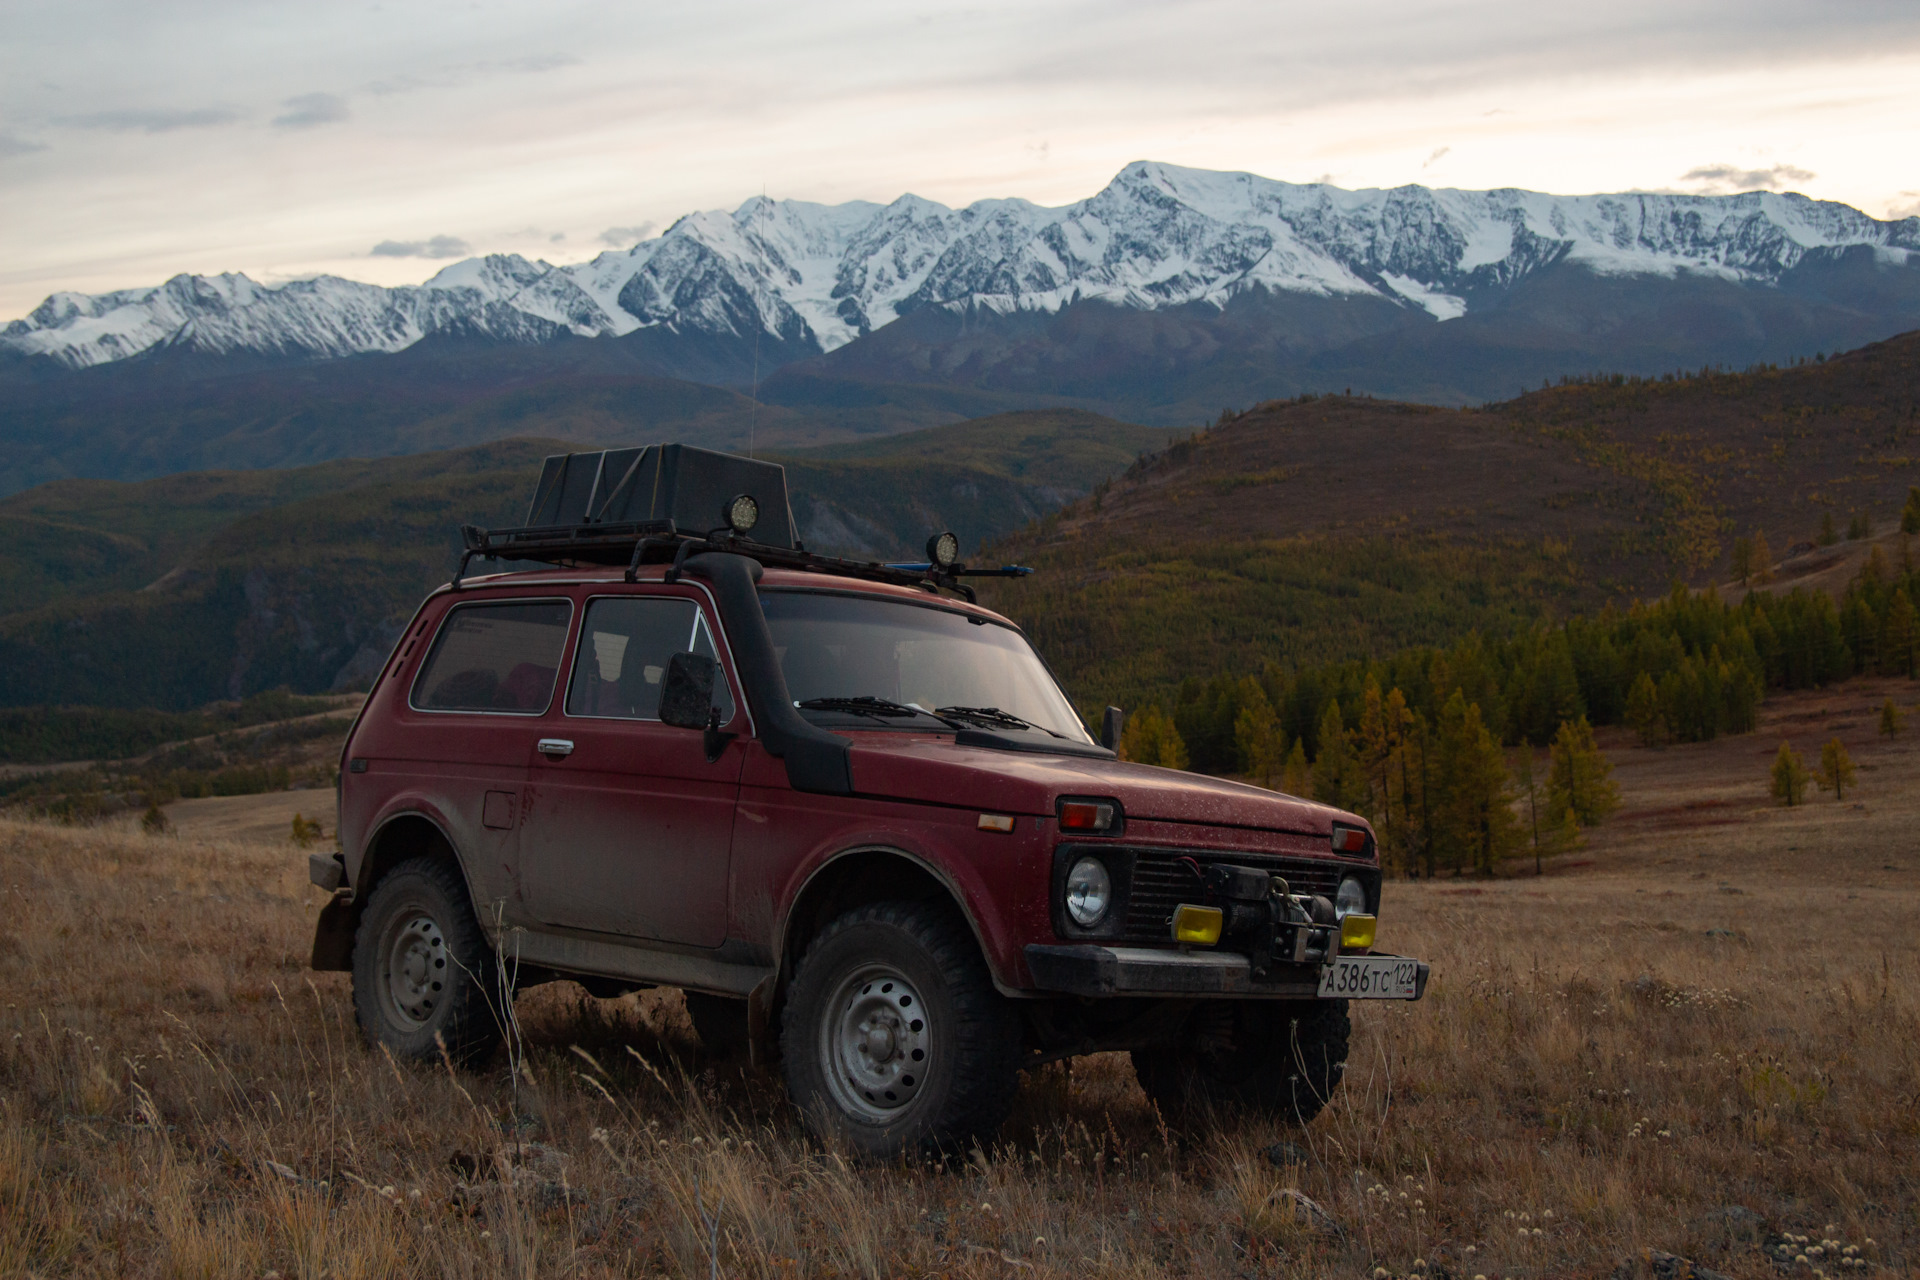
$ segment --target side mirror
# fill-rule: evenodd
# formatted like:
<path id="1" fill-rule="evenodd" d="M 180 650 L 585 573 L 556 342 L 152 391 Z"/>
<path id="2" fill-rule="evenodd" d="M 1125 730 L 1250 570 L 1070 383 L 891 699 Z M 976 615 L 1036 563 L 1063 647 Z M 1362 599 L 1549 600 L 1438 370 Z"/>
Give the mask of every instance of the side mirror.
<path id="1" fill-rule="evenodd" d="M 717 675 L 717 664 L 713 658 L 688 652 L 672 654 L 663 679 L 658 714 L 662 722 L 679 728 L 705 730 L 710 726 L 713 712 L 713 693 Z"/>
<path id="2" fill-rule="evenodd" d="M 1111 705 L 1106 708 L 1103 716 L 1100 740 L 1102 746 L 1117 752 L 1121 740 L 1125 714 L 1121 708 Z"/>

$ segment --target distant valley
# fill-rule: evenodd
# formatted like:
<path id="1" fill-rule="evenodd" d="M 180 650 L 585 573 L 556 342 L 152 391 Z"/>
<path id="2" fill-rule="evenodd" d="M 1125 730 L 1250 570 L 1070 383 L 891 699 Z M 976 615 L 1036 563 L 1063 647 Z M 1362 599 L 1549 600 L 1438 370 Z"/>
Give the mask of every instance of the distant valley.
<path id="1" fill-rule="evenodd" d="M 1560 385 L 1471 410 L 1342 394 L 1265 401 L 1202 430 L 1172 431 L 1070 410 L 1021 411 L 831 445 L 782 447 L 802 534 L 811 545 L 874 558 L 914 556 L 928 531 L 955 528 L 969 556 L 1035 564 L 1032 579 L 990 586 L 983 598 L 1024 625 L 1082 704 L 1159 698 L 1189 677 L 1340 660 L 1521 629 L 1546 619 L 1726 579 L 1733 539 L 1760 531 L 1778 556 L 1831 522 L 1890 524 L 1920 473 L 1920 332 L 1819 361 L 1741 373 L 1647 380 L 1615 375 Z M 302 694 L 350 688 L 374 671 L 420 596 L 452 571 L 461 522 L 508 525 L 522 518 L 539 458 L 569 442 L 517 438 L 461 449 L 279 469 L 187 473 L 138 483 L 70 479 L 1 499 L 0 705 L 55 703 L 183 708 L 286 686 Z"/>
<path id="2" fill-rule="evenodd" d="M 379 668 L 396 632 L 427 590 L 447 579 L 458 560 L 460 524 L 520 524 L 544 455 L 574 447 L 566 441 L 516 439 L 457 450 L 263 470 L 186 473 L 143 482 L 63 480 L 0 500 L 0 707 L 48 703 L 181 709 L 287 685 L 301 691 L 350 688 Z M 1169 432 L 1071 411 L 1045 411 L 995 416 L 872 442 L 783 455 L 797 519 L 807 545 L 860 558 L 915 558 L 930 532 L 952 528 L 970 551 L 1008 535 L 1168 442 Z"/>

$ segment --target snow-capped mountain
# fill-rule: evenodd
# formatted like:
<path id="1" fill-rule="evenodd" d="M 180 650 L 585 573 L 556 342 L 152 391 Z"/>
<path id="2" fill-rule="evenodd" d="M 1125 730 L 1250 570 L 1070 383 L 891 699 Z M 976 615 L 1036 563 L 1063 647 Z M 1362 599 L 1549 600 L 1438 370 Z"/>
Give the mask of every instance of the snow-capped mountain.
<path id="1" fill-rule="evenodd" d="M 690 213 L 654 240 L 563 267 L 504 254 L 457 262 L 421 285 L 385 288 L 328 276 L 269 287 L 240 275 L 178 276 L 158 287 L 91 295 L 59 292 L 0 332 L 0 348 L 84 368 L 166 345 L 206 352 L 328 357 L 401 350 L 436 332 L 535 344 L 561 335 L 618 336 L 646 328 L 743 340 L 760 330 L 798 351 L 827 352 L 926 306 L 1053 312 L 1076 301 L 1099 300 L 1143 311 L 1199 302 L 1221 306 L 1247 290 L 1384 299 L 1444 321 L 1462 316 L 1541 268 L 1566 261 L 1603 275 L 1700 276 L 1770 286 L 1811 252 L 1865 246 L 1895 264 L 1920 251 L 1920 218 L 1881 222 L 1849 206 L 1789 194 L 1556 196 L 1509 189 L 1479 192 L 1413 186 L 1355 191 L 1144 162 L 1131 164 L 1095 197 L 1055 209 L 1016 199 L 985 200 L 957 210 L 909 195 L 884 206 L 751 199 L 734 211 Z"/>

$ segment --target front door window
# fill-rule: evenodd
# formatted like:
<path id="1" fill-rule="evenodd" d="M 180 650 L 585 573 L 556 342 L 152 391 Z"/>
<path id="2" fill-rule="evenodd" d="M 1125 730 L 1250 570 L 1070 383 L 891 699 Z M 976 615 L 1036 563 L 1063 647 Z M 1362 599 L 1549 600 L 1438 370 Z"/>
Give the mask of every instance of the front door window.
<path id="1" fill-rule="evenodd" d="M 668 662 L 675 653 L 688 652 L 718 659 L 704 616 L 693 600 L 674 598 L 604 598 L 590 602 L 569 687 L 566 709 L 568 716 L 657 720 L 662 680 Z M 716 683 L 715 698 L 722 726 L 732 720 L 732 696 L 723 681 Z"/>

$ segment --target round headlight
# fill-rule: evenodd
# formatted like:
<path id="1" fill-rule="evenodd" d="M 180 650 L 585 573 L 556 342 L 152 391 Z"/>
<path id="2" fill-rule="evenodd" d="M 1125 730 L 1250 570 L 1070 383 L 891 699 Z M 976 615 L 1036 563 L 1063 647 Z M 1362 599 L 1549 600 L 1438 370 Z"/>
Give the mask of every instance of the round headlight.
<path id="1" fill-rule="evenodd" d="M 1367 895 L 1364 887 L 1358 879 L 1349 877 L 1340 882 L 1335 901 L 1336 917 L 1340 919 L 1355 913 L 1365 914 L 1367 910 Z"/>
<path id="2" fill-rule="evenodd" d="M 744 534 L 752 530 L 758 522 L 760 513 L 758 501 L 750 495 L 742 494 L 731 499 L 724 512 L 726 523 L 735 534 Z"/>
<path id="3" fill-rule="evenodd" d="M 1093 928 L 1105 917 L 1112 900 L 1111 878 L 1103 862 L 1099 858 L 1085 857 L 1074 864 L 1066 878 L 1065 903 L 1070 918 L 1082 928 Z"/>

